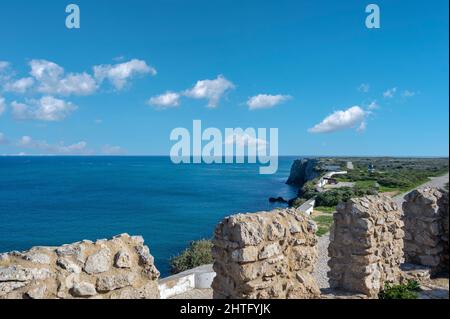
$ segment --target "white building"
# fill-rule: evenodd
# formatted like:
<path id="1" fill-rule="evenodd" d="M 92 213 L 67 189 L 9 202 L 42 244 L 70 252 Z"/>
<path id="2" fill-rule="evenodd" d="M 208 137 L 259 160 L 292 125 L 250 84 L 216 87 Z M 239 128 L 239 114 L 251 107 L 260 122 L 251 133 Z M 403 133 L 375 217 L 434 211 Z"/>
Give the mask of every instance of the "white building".
<path id="1" fill-rule="evenodd" d="M 307 201 L 298 208 L 300 211 L 301 212 L 305 214 L 310 215 L 313 213 L 315 205 L 315 198 L 313 198 Z"/>

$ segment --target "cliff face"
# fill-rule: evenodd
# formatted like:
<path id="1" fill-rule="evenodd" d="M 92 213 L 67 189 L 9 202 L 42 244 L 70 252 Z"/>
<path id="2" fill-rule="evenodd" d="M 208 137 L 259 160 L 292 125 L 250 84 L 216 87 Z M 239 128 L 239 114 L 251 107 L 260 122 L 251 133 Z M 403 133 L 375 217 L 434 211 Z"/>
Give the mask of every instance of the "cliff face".
<path id="1" fill-rule="evenodd" d="M 289 185 L 301 187 L 307 182 L 316 178 L 320 176 L 320 172 L 315 169 L 319 161 L 315 159 L 303 159 L 301 160 L 295 160 L 291 168 L 290 175 L 287 181 L 288 186 Z"/>

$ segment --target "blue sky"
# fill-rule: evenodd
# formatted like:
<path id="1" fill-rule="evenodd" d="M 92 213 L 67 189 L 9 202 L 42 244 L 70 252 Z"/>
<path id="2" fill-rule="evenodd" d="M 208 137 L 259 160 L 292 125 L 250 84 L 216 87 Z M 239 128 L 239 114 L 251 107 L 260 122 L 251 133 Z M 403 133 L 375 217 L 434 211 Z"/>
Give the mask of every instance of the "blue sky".
<path id="1" fill-rule="evenodd" d="M 175 127 L 192 127 L 192 120 L 200 118 L 204 127 L 279 128 L 280 155 L 353 155 L 448 156 L 449 135 L 448 108 L 449 101 L 448 84 L 448 1 L 373 1 L 381 8 L 381 29 L 369 29 L 365 27 L 367 1 L 232 1 L 175 0 L 157 1 L 101 1 L 73 0 L 81 8 L 81 29 L 69 31 L 65 26 L 67 1 L 3 0 L 0 7 L 0 154 L 100 154 L 167 155 L 173 143 L 168 138 Z"/>

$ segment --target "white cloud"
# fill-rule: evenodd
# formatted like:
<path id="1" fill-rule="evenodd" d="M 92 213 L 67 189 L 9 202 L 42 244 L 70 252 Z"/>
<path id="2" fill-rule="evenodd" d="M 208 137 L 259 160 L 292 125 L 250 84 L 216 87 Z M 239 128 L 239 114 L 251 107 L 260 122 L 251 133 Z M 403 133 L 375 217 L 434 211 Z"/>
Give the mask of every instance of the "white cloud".
<path id="1" fill-rule="evenodd" d="M 397 88 L 394 87 L 394 88 L 389 89 L 384 92 L 383 95 L 386 98 L 393 98 L 395 95 L 397 91 Z"/>
<path id="2" fill-rule="evenodd" d="M 100 83 L 105 80 L 109 80 L 115 88 L 119 90 L 124 88 L 127 83 L 127 81 L 136 75 L 146 75 L 144 74 L 156 75 L 157 71 L 153 67 L 148 66 L 146 62 L 141 60 L 134 59 L 127 62 L 117 64 L 113 65 L 102 65 L 94 66 L 94 73 L 95 77 Z"/>
<path id="3" fill-rule="evenodd" d="M 27 78 L 22 78 L 18 80 L 11 82 L 6 83 L 4 87 L 5 91 L 10 92 L 21 93 L 25 93 L 28 89 L 32 87 L 34 83 L 34 79 L 31 77 L 25 77 Z"/>
<path id="4" fill-rule="evenodd" d="M 373 101 L 369 104 L 367 108 L 369 109 L 367 110 L 374 110 L 379 108 L 379 105 L 375 99 L 374 101 Z"/>
<path id="5" fill-rule="evenodd" d="M 55 98 L 51 96 L 45 96 L 38 100 L 31 100 L 27 101 L 27 104 L 19 103 L 15 101 L 11 104 L 13 116 L 17 119 L 22 120 L 30 120 L 53 121 L 59 121 L 64 119 L 71 113 L 77 109 L 75 105 L 70 102 Z"/>
<path id="6" fill-rule="evenodd" d="M 213 108 L 217 107 L 220 100 L 225 93 L 235 87 L 234 84 L 221 75 L 219 75 L 216 79 L 212 80 L 201 80 L 196 83 L 194 87 L 184 92 L 184 95 L 196 99 L 208 99 L 208 107 Z"/>
<path id="7" fill-rule="evenodd" d="M 37 150 L 41 152 L 45 152 L 47 154 L 75 155 L 81 155 L 91 153 L 87 149 L 87 143 L 83 141 L 73 144 L 69 145 L 65 145 L 63 141 L 58 144 L 52 145 L 45 141 L 37 141 L 33 140 L 31 136 L 24 136 L 19 140 L 18 145 L 19 147 Z"/>
<path id="8" fill-rule="evenodd" d="M 165 93 L 157 96 L 155 96 L 149 99 L 148 104 L 155 106 L 162 109 L 166 108 L 179 106 L 180 95 L 181 94 L 169 91 Z"/>
<path id="9" fill-rule="evenodd" d="M 10 75 L 5 73 L 5 70 L 9 69 L 10 63 L 6 61 L 0 61 L 0 83 L 2 83 L 9 80 L 10 76 Z"/>
<path id="10" fill-rule="evenodd" d="M 68 95 L 72 94 L 79 95 L 89 95 L 95 92 L 97 88 L 97 84 L 94 78 L 90 75 L 84 72 L 85 73 L 72 73 L 68 74 L 65 78 L 61 79 L 58 84 L 54 89 L 50 89 L 47 93 L 52 93 L 64 95 Z"/>
<path id="11" fill-rule="evenodd" d="M 265 149 L 268 143 L 267 141 L 263 139 L 257 138 L 247 133 L 235 133 L 231 135 L 228 135 L 225 139 L 224 144 L 227 145 L 249 146 L 255 146 L 259 149 Z"/>
<path id="12" fill-rule="evenodd" d="M 365 93 L 368 93 L 370 89 L 370 85 L 365 83 L 363 83 L 358 87 L 358 91 Z"/>
<path id="13" fill-rule="evenodd" d="M 45 60 L 31 60 L 29 64 L 31 69 L 30 73 L 36 80 L 44 82 L 52 82 L 59 79 L 64 73 L 64 69 L 55 63 Z"/>
<path id="14" fill-rule="evenodd" d="M 31 60 L 30 65 L 31 69 L 30 74 L 36 79 L 39 84 L 37 90 L 42 93 L 48 94 L 69 95 L 73 94 L 76 95 L 89 95 L 93 93 L 97 90 L 97 84 L 94 78 L 86 72 L 80 73 L 70 73 L 65 76 L 64 73 L 64 69 L 55 63 L 45 60 Z"/>
<path id="15" fill-rule="evenodd" d="M 8 143 L 8 141 L 5 135 L 3 134 L 5 133 L 0 132 L 0 145 L 3 145 Z"/>
<path id="16" fill-rule="evenodd" d="M 357 132 L 362 132 L 366 130 L 367 126 L 367 122 L 365 121 L 363 121 L 363 123 L 362 121 L 357 129 Z"/>
<path id="17" fill-rule="evenodd" d="M 6 61 L 0 61 L 0 71 L 6 69 L 8 66 L 9 68 L 10 63 Z"/>
<path id="18" fill-rule="evenodd" d="M 250 110 L 260 109 L 267 108 L 271 108 L 282 103 L 287 101 L 291 99 L 292 97 L 288 95 L 276 95 L 260 94 L 250 98 L 247 102 L 247 106 L 248 105 Z"/>
<path id="19" fill-rule="evenodd" d="M 335 112 L 327 117 L 321 122 L 308 130 L 309 132 L 314 133 L 328 133 L 355 127 L 355 126 L 359 125 L 359 128 L 365 128 L 365 124 L 362 124 L 365 120 L 367 113 L 363 109 L 358 106 L 353 106 L 344 111 L 340 110 Z"/>
<path id="20" fill-rule="evenodd" d="M 105 155 L 122 155 L 126 153 L 125 150 L 124 150 L 119 146 L 104 145 L 102 148 L 102 153 Z"/>
<path id="21" fill-rule="evenodd" d="M 0 96 L 0 115 L 2 115 L 6 108 L 6 103 L 4 98 Z"/>
<path id="22" fill-rule="evenodd" d="M 406 90 L 402 92 L 402 96 L 405 97 L 412 97 L 416 95 L 417 93 L 417 92 Z"/>

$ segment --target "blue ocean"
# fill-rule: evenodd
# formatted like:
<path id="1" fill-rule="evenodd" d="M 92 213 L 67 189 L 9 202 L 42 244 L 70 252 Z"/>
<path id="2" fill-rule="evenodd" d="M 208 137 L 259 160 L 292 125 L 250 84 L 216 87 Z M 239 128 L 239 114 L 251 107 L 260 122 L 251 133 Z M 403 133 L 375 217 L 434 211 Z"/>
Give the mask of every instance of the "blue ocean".
<path id="1" fill-rule="evenodd" d="M 193 240 L 212 237 L 215 226 L 223 217 L 237 213 L 273 209 L 278 205 L 269 203 L 269 197 L 293 198 L 297 190 L 285 184 L 294 157 L 280 157 L 277 175 L 259 175 L 259 165 L 253 164 L 174 165 L 168 157 L 0 157 L 0 252 L 28 249 L 33 246 L 54 246 L 86 239 L 95 240 L 123 233 L 143 236 L 153 255 L 157 266 L 163 276 L 169 275 L 169 259 L 180 252 Z"/>

